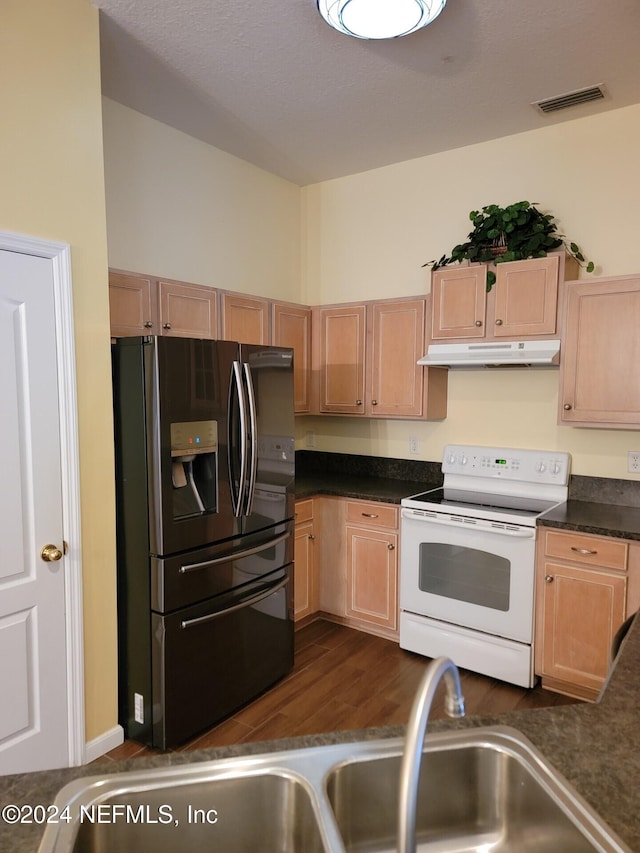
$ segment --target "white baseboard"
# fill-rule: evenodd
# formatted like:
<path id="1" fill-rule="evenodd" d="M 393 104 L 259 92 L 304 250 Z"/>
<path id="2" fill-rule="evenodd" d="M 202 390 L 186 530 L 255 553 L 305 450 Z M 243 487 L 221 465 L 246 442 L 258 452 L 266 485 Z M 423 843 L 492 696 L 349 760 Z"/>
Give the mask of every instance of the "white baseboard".
<path id="1" fill-rule="evenodd" d="M 105 732 L 98 737 L 89 742 L 85 743 L 83 764 L 88 764 L 123 743 L 124 739 L 124 731 L 121 725 L 115 725 L 112 729 Z"/>

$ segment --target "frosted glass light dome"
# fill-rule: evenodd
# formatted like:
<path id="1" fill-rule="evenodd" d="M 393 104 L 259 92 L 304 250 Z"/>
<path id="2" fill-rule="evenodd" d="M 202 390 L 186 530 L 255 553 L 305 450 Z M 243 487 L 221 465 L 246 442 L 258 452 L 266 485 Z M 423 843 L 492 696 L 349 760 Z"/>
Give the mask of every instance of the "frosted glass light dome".
<path id="1" fill-rule="evenodd" d="M 437 17 L 445 6 L 446 0 L 317 0 L 318 10 L 327 23 L 338 31 L 357 38 L 366 39 L 385 39 L 403 36 L 425 27 Z"/>

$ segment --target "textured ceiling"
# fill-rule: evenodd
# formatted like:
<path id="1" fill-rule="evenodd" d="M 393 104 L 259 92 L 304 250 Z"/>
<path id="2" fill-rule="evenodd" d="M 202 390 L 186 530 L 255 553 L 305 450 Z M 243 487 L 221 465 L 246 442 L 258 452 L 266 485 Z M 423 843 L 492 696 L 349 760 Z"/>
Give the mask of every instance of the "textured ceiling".
<path id="1" fill-rule="evenodd" d="M 362 171 L 640 102 L 640 2 L 636 0 L 537 0 L 449 0 L 441 15 L 425 30 L 400 39 L 369 42 L 350 38 L 332 30 L 320 17 L 312 0 L 95 0 L 101 14 L 103 93 L 108 97 L 274 173 L 302 185 Z M 606 98 L 545 116 L 530 103 L 600 83 L 605 86 Z"/>

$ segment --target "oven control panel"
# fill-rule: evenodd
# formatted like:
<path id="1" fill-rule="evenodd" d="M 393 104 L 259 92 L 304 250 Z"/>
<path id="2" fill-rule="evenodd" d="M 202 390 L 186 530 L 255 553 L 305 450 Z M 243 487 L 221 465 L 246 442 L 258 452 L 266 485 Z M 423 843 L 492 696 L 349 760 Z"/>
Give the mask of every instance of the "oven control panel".
<path id="1" fill-rule="evenodd" d="M 442 470 L 444 474 L 451 474 L 539 483 L 567 485 L 570 471 L 570 454 L 565 452 L 522 449 L 511 449 L 495 447 L 484 447 L 468 445 L 446 445 L 444 452 Z"/>

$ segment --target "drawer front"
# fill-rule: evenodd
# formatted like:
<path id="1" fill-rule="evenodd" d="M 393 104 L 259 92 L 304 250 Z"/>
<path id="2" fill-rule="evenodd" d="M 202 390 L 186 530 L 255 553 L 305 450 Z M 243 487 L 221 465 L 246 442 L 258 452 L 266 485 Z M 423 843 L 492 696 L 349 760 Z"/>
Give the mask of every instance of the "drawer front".
<path id="1" fill-rule="evenodd" d="M 627 567 L 628 543 L 624 541 L 605 537 L 592 536 L 579 534 L 546 531 L 545 551 L 546 555 L 556 558 L 568 560 L 585 565 L 591 565 L 625 571 Z"/>
<path id="2" fill-rule="evenodd" d="M 307 500 L 297 501 L 295 505 L 295 523 L 297 524 L 311 520 L 313 517 L 313 501 L 311 499 Z"/>
<path id="3" fill-rule="evenodd" d="M 347 523 L 364 524 L 379 527 L 384 527 L 392 529 L 397 529 L 398 525 L 398 511 L 397 507 L 391 505 L 373 502 L 355 501 L 347 501 Z"/>

